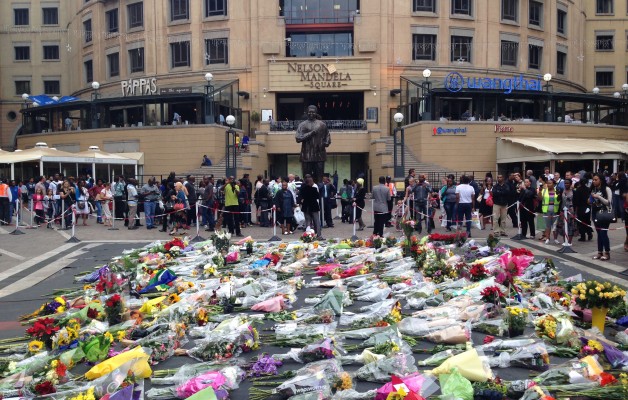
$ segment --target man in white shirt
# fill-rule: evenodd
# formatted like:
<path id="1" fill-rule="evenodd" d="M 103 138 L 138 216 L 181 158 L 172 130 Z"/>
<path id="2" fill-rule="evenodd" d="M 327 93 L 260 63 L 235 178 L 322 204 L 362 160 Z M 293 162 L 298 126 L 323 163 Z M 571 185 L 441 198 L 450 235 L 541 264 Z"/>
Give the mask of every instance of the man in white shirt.
<path id="1" fill-rule="evenodd" d="M 468 176 L 464 175 L 461 179 L 461 184 L 456 187 L 456 200 L 458 211 L 458 226 L 461 227 L 463 219 L 466 223 L 467 236 L 471 238 L 471 214 L 472 210 L 475 206 L 475 191 L 471 185 L 469 185 L 470 180 Z"/>
<path id="2" fill-rule="evenodd" d="M 128 222 L 129 220 L 128 229 L 133 230 L 138 229 L 138 226 L 133 223 L 135 219 L 138 205 L 138 193 L 136 187 L 136 183 L 135 179 L 129 179 L 129 182 L 127 186 L 128 199 L 127 203 L 128 207 Z"/>

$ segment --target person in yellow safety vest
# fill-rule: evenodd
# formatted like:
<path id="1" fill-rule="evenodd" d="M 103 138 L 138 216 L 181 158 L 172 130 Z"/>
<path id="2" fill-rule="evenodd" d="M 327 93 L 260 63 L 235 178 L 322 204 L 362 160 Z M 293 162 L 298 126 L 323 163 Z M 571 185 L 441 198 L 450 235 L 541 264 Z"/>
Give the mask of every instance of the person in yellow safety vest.
<path id="1" fill-rule="evenodd" d="M 390 194 L 390 200 L 388 200 L 387 204 L 388 210 L 388 214 L 386 220 L 386 224 L 385 222 L 386 227 L 392 227 L 392 211 L 396 196 L 397 196 L 397 192 L 396 187 L 390 176 L 386 176 L 386 186 L 388 187 Z"/>
<path id="2" fill-rule="evenodd" d="M 0 225 L 10 225 L 11 221 L 10 208 L 10 204 L 12 201 L 12 194 L 10 189 L 6 182 L 6 178 L 5 180 L 0 181 Z"/>
<path id="3" fill-rule="evenodd" d="M 555 187 L 555 183 L 552 179 L 548 179 L 546 183 L 547 187 L 542 189 L 539 193 L 539 199 L 541 203 L 541 209 L 546 227 L 544 236 L 546 239 L 544 244 L 549 244 L 550 240 L 550 233 L 554 226 L 553 226 L 557 220 L 557 218 L 560 214 L 561 206 L 561 194 Z M 556 245 L 561 243 L 555 238 Z"/>

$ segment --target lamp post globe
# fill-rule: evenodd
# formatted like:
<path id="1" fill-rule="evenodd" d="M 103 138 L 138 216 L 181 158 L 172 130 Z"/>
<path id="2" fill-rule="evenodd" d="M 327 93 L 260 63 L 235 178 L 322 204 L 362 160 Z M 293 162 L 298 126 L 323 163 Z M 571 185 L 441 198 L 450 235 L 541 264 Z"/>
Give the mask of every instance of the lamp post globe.
<path id="1" fill-rule="evenodd" d="M 228 115 L 225 120 L 225 121 L 230 127 L 233 126 L 236 120 L 236 118 L 232 115 Z"/>
<path id="2" fill-rule="evenodd" d="M 205 74 L 205 79 L 209 84 L 213 79 L 213 74 L 212 74 L 208 72 L 208 73 Z"/>
<path id="3" fill-rule="evenodd" d="M 423 70 L 423 77 L 427 79 L 428 78 L 431 76 L 431 71 L 430 69 L 427 69 Z"/>
<path id="4" fill-rule="evenodd" d="M 624 83 L 622 86 L 622 90 L 624 91 L 628 91 L 628 83 Z"/>
<path id="5" fill-rule="evenodd" d="M 595 95 L 599 94 L 600 90 L 598 87 L 594 87 L 592 90 L 593 94 L 597 94 Z"/>
<path id="6" fill-rule="evenodd" d="M 552 78 L 552 75 L 550 73 L 546 73 L 543 77 L 544 81 L 546 82 L 550 82 Z"/>
<path id="7" fill-rule="evenodd" d="M 54 97 L 53 95 L 52 100 L 57 101 L 59 101 L 59 97 L 55 96 Z"/>
<path id="8" fill-rule="evenodd" d="M 613 97 L 615 98 L 619 98 L 621 97 L 621 93 L 619 92 L 614 92 Z"/>
<path id="9" fill-rule="evenodd" d="M 400 124 L 403 120 L 404 119 L 404 115 L 402 113 L 398 112 L 399 113 L 394 114 L 393 119 L 396 123 Z"/>
<path id="10" fill-rule="evenodd" d="M 99 82 L 95 81 L 91 84 L 92 89 L 97 90 L 98 90 L 100 86 Z"/>
<path id="11" fill-rule="evenodd" d="M 24 92 L 21 96 L 24 101 L 28 100 L 29 96 L 29 94 L 25 93 Z"/>

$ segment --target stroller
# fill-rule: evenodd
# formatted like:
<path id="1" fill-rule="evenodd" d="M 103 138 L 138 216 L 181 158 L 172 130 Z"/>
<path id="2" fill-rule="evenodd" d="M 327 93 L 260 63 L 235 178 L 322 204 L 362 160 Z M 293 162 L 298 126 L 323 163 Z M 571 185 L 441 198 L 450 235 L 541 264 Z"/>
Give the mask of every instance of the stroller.
<path id="1" fill-rule="evenodd" d="M 395 229 L 398 231 L 402 231 L 402 229 L 401 225 L 403 220 L 405 216 L 404 213 L 403 200 L 398 200 L 395 207 L 394 207 L 392 211 L 392 215 L 395 221 Z M 406 208 L 405 212 L 407 215 L 408 211 Z"/>

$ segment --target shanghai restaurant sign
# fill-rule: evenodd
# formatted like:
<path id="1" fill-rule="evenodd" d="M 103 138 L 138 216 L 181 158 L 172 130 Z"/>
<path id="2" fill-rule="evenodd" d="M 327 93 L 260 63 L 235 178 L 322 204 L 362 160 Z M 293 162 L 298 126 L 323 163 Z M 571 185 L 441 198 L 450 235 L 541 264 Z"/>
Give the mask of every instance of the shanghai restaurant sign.
<path id="1" fill-rule="evenodd" d="M 283 62 L 278 61 L 269 64 L 269 77 L 271 91 L 301 91 L 305 90 L 318 91 L 363 90 L 371 90 L 370 81 L 370 64 L 367 59 L 334 61 L 321 59 L 314 59 L 310 61 L 299 61 L 287 60 Z"/>
<path id="2" fill-rule="evenodd" d="M 502 90 L 505 94 L 509 94 L 515 91 L 542 91 L 541 75 L 534 79 L 527 79 L 522 75 L 505 78 L 475 77 L 464 77 L 460 72 L 450 72 L 444 79 L 444 87 L 451 92 L 455 93 L 465 89 L 478 90 L 482 89 L 487 90 Z"/>
<path id="3" fill-rule="evenodd" d="M 120 81 L 121 85 L 122 95 L 124 97 L 140 95 L 153 95 L 157 93 L 157 78 L 142 78 L 140 79 L 130 79 L 127 81 Z"/>

